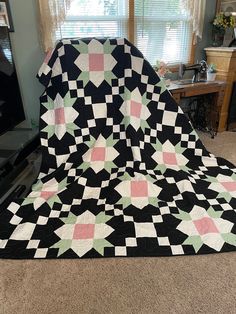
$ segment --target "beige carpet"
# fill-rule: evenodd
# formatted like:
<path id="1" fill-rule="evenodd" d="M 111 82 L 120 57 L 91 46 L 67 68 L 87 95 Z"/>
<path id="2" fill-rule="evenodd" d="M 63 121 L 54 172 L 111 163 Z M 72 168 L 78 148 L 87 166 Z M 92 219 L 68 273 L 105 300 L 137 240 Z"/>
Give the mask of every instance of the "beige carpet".
<path id="1" fill-rule="evenodd" d="M 90 313 L 94 314 L 101 313 L 135 313 L 188 314 L 196 313 L 213 314 L 236 314 L 236 252 L 211 255 L 162 258 L 125 258 L 90 260 L 24 260 L 20 261 L 0 260 L 0 314 L 22 313 L 31 314 L 36 313 L 59 314 L 74 313 L 79 314 Z M 213 140 L 204 134 L 200 135 L 205 144 L 210 151 L 220 156 L 226 157 L 236 164 L 236 133 L 224 133 L 219 135 Z"/>
<path id="2" fill-rule="evenodd" d="M 236 132 L 226 132 L 220 133 L 213 139 L 211 139 L 209 135 L 201 132 L 199 135 L 203 143 L 209 151 L 213 153 L 217 156 L 219 156 L 227 159 L 236 165 Z"/>

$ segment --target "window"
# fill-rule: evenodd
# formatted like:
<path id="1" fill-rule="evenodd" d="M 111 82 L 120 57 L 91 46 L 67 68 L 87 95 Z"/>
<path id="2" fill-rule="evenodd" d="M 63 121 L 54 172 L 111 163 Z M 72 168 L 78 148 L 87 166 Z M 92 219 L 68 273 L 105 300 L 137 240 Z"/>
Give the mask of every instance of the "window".
<path id="1" fill-rule="evenodd" d="M 172 65 L 179 63 L 188 63 L 190 59 L 192 44 L 192 32 L 190 19 L 186 11 L 182 6 L 182 0 L 85 0 L 73 0 L 67 15 L 66 20 L 57 32 L 57 38 L 84 37 L 124 37 L 129 38 L 128 33 L 135 43 L 152 65 L 154 65 L 157 59 L 163 60 Z M 129 13 L 129 3 L 130 9 L 134 11 Z M 128 18 L 134 15 L 134 19 Z"/>
<path id="2" fill-rule="evenodd" d="M 128 21 L 128 9 L 127 0 L 73 0 L 65 22 L 58 31 L 57 38 L 84 37 L 127 37 Z"/>
<path id="3" fill-rule="evenodd" d="M 135 10 L 134 39 L 137 46 L 142 52 L 152 65 L 157 59 L 162 60 L 170 64 L 183 63 L 188 63 L 190 59 L 192 43 L 192 36 L 191 21 L 185 9 L 181 6 L 182 2 L 181 0 L 135 0 Z"/>

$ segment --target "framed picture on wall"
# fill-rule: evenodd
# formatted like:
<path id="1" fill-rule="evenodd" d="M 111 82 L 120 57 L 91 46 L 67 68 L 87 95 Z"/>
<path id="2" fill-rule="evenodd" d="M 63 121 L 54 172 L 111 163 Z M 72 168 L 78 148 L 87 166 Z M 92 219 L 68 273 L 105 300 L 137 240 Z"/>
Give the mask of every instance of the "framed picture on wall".
<path id="1" fill-rule="evenodd" d="M 0 0 L 0 26 L 8 26 L 10 32 L 13 32 L 14 30 L 12 19 L 10 8 L 9 1 L 7 0 Z"/>
<path id="2" fill-rule="evenodd" d="M 217 3 L 217 12 L 226 12 L 233 15 L 236 15 L 236 0 L 218 0 Z"/>

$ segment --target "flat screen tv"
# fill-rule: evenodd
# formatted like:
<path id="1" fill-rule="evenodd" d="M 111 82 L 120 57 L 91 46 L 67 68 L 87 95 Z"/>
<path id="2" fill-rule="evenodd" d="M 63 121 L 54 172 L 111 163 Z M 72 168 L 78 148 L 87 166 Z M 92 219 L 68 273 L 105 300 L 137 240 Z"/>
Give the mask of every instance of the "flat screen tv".
<path id="1" fill-rule="evenodd" d="M 0 26 L 0 135 L 8 130 L 13 129 L 16 125 L 25 120 L 25 117 L 22 100 L 19 87 L 17 76 L 14 64 L 9 34 L 8 28 L 4 26 Z"/>

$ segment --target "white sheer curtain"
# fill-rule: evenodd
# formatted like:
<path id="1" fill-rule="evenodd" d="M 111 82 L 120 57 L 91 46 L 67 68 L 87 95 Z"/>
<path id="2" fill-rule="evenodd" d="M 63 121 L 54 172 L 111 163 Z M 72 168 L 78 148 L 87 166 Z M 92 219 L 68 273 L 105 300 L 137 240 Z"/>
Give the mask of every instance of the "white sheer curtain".
<path id="1" fill-rule="evenodd" d="M 40 29 L 41 39 L 42 45 L 45 52 L 49 51 L 50 49 L 54 47 L 56 39 L 55 39 L 56 31 L 65 19 L 67 10 L 69 9 L 70 5 L 73 0 L 38 0 L 39 18 Z"/>
<path id="2" fill-rule="evenodd" d="M 196 44 L 198 39 L 202 39 L 203 28 L 204 22 L 205 10 L 206 4 L 206 0 L 181 0 L 182 2 L 183 8 L 188 11 L 190 17 L 192 22 L 193 33 L 194 35 L 194 39 L 193 43 Z"/>

